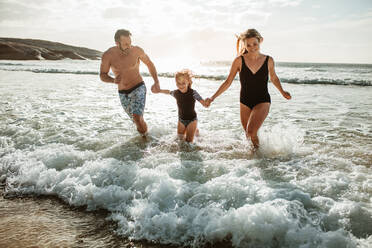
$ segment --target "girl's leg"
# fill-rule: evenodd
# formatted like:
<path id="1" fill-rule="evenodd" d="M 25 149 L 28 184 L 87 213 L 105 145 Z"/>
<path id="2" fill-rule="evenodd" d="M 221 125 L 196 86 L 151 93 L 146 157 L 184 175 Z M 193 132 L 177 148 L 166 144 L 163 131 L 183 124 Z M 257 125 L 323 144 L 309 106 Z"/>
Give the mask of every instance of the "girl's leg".
<path id="1" fill-rule="evenodd" d="M 270 103 L 266 102 L 265 103 L 261 103 L 252 108 L 246 131 L 248 137 L 250 137 L 254 147 L 257 148 L 259 147 L 259 142 L 257 134 L 258 130 L 261 126 L 266 118 L 269 112 L 270 107 Z"/>
<path id="2" fill-rule="evenodd" d="M 179 120 L 178 122 L 177 133 L 179 138 L 183 140 L 185 138 L 184 135 L 185 137 L 186 128 Z"/>
<path id="3" fill-rule="evenodd" d="M 193 142 L 194 137 L 196 129 L 197 129 L 197 120 L 194 121 L 189 124 L 188 125 L 186 129 L 186 141 L 189 142 Z"/>
<path id="4" fill-rule="evenodd" d="M 245 105 L 241 103 L 240 104 L 240 117 L 242 126 L 245 132 L 246 132 L 247 128 L 248 121 L 251 114 L 251 109 Z"/>

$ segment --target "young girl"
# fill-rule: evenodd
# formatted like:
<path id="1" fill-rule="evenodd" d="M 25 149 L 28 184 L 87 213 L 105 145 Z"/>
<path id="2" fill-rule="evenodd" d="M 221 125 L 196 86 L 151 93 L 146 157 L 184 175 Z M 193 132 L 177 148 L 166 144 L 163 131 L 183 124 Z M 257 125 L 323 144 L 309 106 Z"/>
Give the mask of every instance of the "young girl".
<path id="1" fill-rule="evenodd" d="M 195 101 L 197 100 L 205 107 L 207 107 L 207 104 L 197 92 L 191 88 L 192 82 L 192 76 L 191 71 L 187 70 L 183 70 L 175 74 L 176 85 L 178 89 L 173 91 L 167 90 L 160 90 L 160 93 L 169 94 L 176 98 L 178 107 L 178 116 L 179 118 L 177 132 L 180 138 L 184 139 L 188 142 L 192 142 L 195 134 L 197 131 L 197 115 L 195 111 Z"/>

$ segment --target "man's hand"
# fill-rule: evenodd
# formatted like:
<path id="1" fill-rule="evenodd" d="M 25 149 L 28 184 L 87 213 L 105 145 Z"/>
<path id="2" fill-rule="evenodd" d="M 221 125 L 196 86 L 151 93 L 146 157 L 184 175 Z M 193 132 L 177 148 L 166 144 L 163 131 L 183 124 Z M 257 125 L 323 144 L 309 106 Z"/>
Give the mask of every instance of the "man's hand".
<path id="1" fill-rule="evenodd" d="M 160 87 L 159 83 L 154 83 L 151 88 L 152 93 L 160 93 Z"/>
<path id="2" fill-rule="evenodd" d="M 119 84 L 121 80 L 121 76 L 119 75 L 114 78 L 114 82 L 115 84 Z"/>

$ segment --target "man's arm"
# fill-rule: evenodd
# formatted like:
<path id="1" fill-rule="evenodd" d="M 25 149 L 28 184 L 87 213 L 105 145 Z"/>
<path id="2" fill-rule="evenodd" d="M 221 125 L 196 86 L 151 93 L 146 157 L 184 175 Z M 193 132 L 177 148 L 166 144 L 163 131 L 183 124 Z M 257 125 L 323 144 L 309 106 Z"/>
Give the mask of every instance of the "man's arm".
<path id="1" fill-rule="evenodd" d="M 110 68 L 110 62 L 109 57 L 107 53 L 104 53 L 102 56 L 101 60 L 100 73 L 100 77 L 101 81 L 109 83 L 115 83 L 115 79 L 111 77 L 108 75 Z"/>
<path id="2" fill-rule="evenodd" d="M 150 73 L 154 81 L 154 83 L 152 87 L 151 86 L 151 91 L 154 93 L 159 93 L 160 91 L 160 86 L 158 78 L 156 69 L 154 65 L 150 59 L 147 55 L 143 50 L 142 48 L 136 47 L 138 48 L 140 53 L 139 57 L 142 62 L 147 66 Z"/>

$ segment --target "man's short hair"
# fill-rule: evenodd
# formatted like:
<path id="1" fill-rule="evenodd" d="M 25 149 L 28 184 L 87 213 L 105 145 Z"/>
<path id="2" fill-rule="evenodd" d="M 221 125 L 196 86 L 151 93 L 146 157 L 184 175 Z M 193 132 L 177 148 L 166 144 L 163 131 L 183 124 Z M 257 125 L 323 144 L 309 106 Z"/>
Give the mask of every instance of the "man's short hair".
<path id="1" fill-rule="evenodd" d="M 124 29 L 120 29 L 116 31 L 115 36 L 114 35 L 115 42 L 119 42 L 120 40 L 120 36 L 124 36 L 128 37 L 132 35 L 131 34 L 130 31 Z"/>

